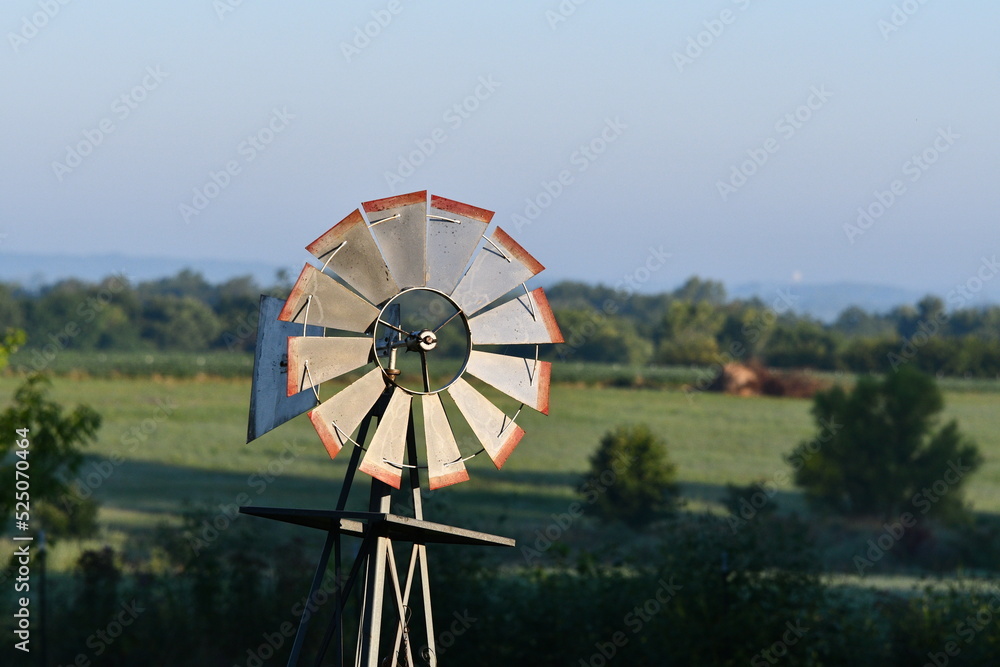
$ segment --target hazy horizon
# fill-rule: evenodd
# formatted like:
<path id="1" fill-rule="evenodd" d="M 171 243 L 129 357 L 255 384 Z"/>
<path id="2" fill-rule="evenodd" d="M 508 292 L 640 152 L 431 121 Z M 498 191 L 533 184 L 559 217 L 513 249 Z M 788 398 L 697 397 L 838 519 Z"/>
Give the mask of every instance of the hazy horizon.
<path id="1" fill-rule="evenodd" d="M 548 267 L 547 276 L 613 285 L 640 270 L 657 251 L 671 256 L 640 285 L 644 291 L 665 291 L 693 274 L 735 286 L 751 282 L 814 285 L 853 282 L 940 293 L 965 285 L 971 303 L 1000 300 L 995 274 L 997 189 L 990 186 L 1000 143 L 997 82 L 1000 48 L 990 33 L 1000 6 L 979 1 L 959 6 L 906 0 L 809 5 L 733 0 L 698 3 L 549 2 L 530 8 L 445 2 L 430 8 L 399 1 L 296 5 L 198 0 L 151 6 L 112 0 L 98 6 L 52 0 L 12 0 L 0 9 L 4 98 L 0 168 L 0 255 L 22 253 L 223 259 L 297 267 L 309 258 L 302 247 L 365 201 L 421 189 L 495 211 L 495 220 Z"/>

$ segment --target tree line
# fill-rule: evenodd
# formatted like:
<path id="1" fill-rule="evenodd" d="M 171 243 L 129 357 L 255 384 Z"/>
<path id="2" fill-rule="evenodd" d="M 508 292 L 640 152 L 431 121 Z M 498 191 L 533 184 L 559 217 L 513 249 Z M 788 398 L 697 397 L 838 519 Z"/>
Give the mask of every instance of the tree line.
<path id="1" fill-rule="evenodd" d="M 914 305 L 902 305 L 882 313 L 871 313 L 855 305 L 844 310 L 829 324 L 793 311 L 793 298 L 779 290 L 773 298 L 727 299 L 723 283 L 694 276 L 674 291 L 650 295 L 630 293 L 574 282 L 562 282 L 547 290 L 567 342 L 554 353 L 562 359 L 638 365 L 686 365 L 713 366 L 733 362 L 759 362 L 773 368 L 809 368 L 832 371 L 839 370 L 863 373 L 885 373 L 909 364 L 927 373 L 956 376 L 1000 377 L 1000 306 L 947 310 L 941 297 L 927 295 Z"/>
<path id="2" fill-rule="evenodd" d="M 633 365 L 710 365 L 756 361 L 775 368 L 807 368 L 861 372 L 885 372 L 910 364 L 928 373 L 957 376 L 992 377 L 1000 376 L 1000 306 L 948 310 L 940 297 L 928 295 L 914 305 L 900 305 L 887 312 L 873 313 L 856 306 L 847 308 L 831 323 L 793 312 L 791 300 L 780 292 L 772 299 L 728 299 L 722 283 L 693 276 L 674 291 L 643 294 L 565 280 L 546 289 L 567 342 L 547 352 L 549 358 Z M 40 363 L 61 350 L 169 351 L 198 352 L 213 350 L 250 351 L 254 348 L 259 296 L 262 292 L 284 297 L 290 288 L 289 276 L 282 273 L 267 287 L 246 275 L 215 284 L 187 269 L 171 277 L 135 283 L 122 275 L 112 275 L 97 283 L 69 279 L 33 291 L 0 282 L 0 321 L 4 328 L 22 329 L 28 333 L 27 354 Z"/>

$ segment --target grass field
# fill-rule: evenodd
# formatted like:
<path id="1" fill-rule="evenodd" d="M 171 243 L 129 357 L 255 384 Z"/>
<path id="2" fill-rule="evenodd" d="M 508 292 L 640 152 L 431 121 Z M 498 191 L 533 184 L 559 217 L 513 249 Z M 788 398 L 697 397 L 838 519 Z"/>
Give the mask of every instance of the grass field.
<path id="1" fill-rule="evenodd" d="M 87 450 L 88 458 L 79 477 L 101 502 L 102 543 L 121 544 L 162 522 L 177 523 L 184 508 L 242 504 L 328 508 L 334 504 L 350 452 L 346 452 L 331 462 L 307 419 L 298 418 L 249 445 L 244 444 L 250 382 L 236 379 L 129 379 L 60 377 L 54 380 L 54 397 L 65 405 L 87 402 L 105 417 L 98 441 Z M 551 522 L 551 514 L 564 512 L 576 498 L 575 489 L 602 434 L 617 424 L 645 423 L 666 440 L 690 506 L 701 509 L 719 501 L 727 483 L 746 484 L 789 472 L 780 456 L 814 433 L 807 400 L 733 397 L 704 393 L 689 395 L 677 390 L 638 390 L 557 384 L 553 387 L 551 416 L 545 417 L 526 409 L 518 421 L 528 433 L 502 472 L 498 472 L 484 455 L 470 462 L 471 481 L 427 495 L 426 517 L 524 539 Z M 969 483 L 967 495 L 975 510 L 1000 514 L 1000 413 L 995 392 L 969 391 L 954 382 L 946 393 L 946 418 L 957 418 L 962 429 L 977 441 L 987 461 Z M 801 497 L 787 481 L 779 482 L 778 506 L 784 510 L 804 510 Z M 65 542 L 56 549 L 52 562 L 56 570 L 69 567 L 82 545 Z M 0 405 L 7 404 L 19 379 L 9 376 L 0 378 Z M 366 490 L 356 487 L 353 497 L 358 508 L 366 502 Z M 267 525 L 277 535 L 290 535 L 290 529 Z"/>

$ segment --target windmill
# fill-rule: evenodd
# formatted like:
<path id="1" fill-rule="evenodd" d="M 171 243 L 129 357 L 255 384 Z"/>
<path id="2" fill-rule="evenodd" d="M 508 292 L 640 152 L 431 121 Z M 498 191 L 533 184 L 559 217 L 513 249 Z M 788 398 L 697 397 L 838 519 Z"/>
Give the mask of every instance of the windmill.
<path id="1" fill-rule="evenodd" d="M 425 470 L 431 490 L 469 480 L 466 461 L 484 452 L 499 470 L 525 434 L 516 421 L 525 406 L 548 415 L 551 363 L 539 359 L 539 345 L 563 341 L 543 289 L 528 290 L 526 282 L 544 268 L 499 226 L 487 235 L 493 212 L 422 192 L 366 202 L 306 247 L 317 262 L 306 264 L 285 301 L 262 295 L 247 442 L 306 412 L 331 459 L 347 448 L 351 457 L 335 510 L 243 507 L 240 512 L 323 530 L 328 535 L 312 582 L 309 600 L 316 598 L 333 552 L 336 587 L 334 615 L 319 647 L 318 665 L 335 640 L 335 659 L 344 664 L 343 616 L 348 597 L 359 579 L 363 580 L 361 624 L 354 663 L 370 667 L 382 664 L 416 665 L 409 635 L 410 596 L 419 574 L 426 640 L 422 664 L 437 665 L 425 544 L 433 543 L 514 546 L 511 539 L 424 520 L 421 498 L 421 470 Z M 347 501 L 357 470 L 372 476 L 368 512 L 346 510 Z M 468 379 L 472 377 L 517 401 L 521 407 L 508 415 Z M 387 583 L 395 616 L 395 637 L 390 653 L 382 639 Z M 361 538 L 362 542 L 348 576 L 342 573 L 342 537 Z M 392 490 L 402 488 L 406 474 L 412 516 L 394 513 Z M 361 368 L 361 377 L 322 401 L 319 388 Z M 303 614 L 288 663 L 297 666 L 311 617 Z M 405 579 L 398 570 L 393 542 L 412 544 Z M 461 420 L 474 435 L 474 446 L 463 451 L 452 427 Z M 425 452 L 417 452 L 417 410 L 421 419 Z M 506 354 L 506 349 L 531 350 L 533 354 Z"/>

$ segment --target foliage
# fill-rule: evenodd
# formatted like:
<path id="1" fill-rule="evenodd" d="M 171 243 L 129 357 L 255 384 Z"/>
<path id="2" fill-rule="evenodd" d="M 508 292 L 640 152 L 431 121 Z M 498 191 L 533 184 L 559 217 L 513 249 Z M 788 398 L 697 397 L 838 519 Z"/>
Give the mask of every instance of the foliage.
<path id="1" fill-rule="evenodd" d="M 778 367 L 807 367 L 830 370 L 836 366 L 835 353 L 836 342 L 834 336 L 817 323 L 804 320 L 800 320 L 790 325 L 780 325 L 776 327 L 763 352 L 763 356 L 768 364 Z"/>
<path id="2" fill-rule="evenodd" d="M 583 310 L 570 309 L 559 311 L 558 320 L 566 342 L 558 347 L 556 352 L 560 361 L 586 360 L 604 363 L 612 363 L 634 365 L 643 364 L 649 359 L 652 347 L 651 343 L 641 336 L 631 321 L 618 318 L 596 317 L 593 313 Z"/>
<path id="3" fill-rule="evenodd" d="M 615 287 L 563 281 L 546 291 L 567 342 L 546 355 L 550 359 L 640 365 L 656 364 L 707 365 L 759 359 L 773 368 L 804 367 L 882 373 L 910 363 L 927 372 L 955 376 L 1000 377 L 1000 306 L 968 307 L 947 311 L 941 298 L 928 295 L 914 305 L 900 306 L 887 313 L 869 313 L 854 305 L 829 324 L 790 311 L 779 301 L 768 305 L 758 298 L 728 301 L 723 284 L 693 275 L 675 290 L 648 295 Z M 63 355 L 75 351 L 253 351 L 260 292 L 282 297 L 290 290 L 288 275 L 279 273 L 271 287 L 261 288 L 249 275 L 211 284 L 200 274 L 187 270 L 170 277 L 133 284 L 123 275 L 111 276 L 95 284 L 70 279 L 30 292 L 16 285 L 0 284 L 0 322 L 27 330 L 31 346 L 22 367 L 37 371 L 64 366 Z"/>
<path id="4" fill-rule="evenodd" d="M 642 551 L 633 550 L 620 564 L 597 563 L 588 569 L 500 568 L 468 562 L 468 549 L 434 552 L 430 567 L 439 663 L 499 667 L 517 663 L 546 665 L 625 664 L 641 667 L 668 665 L 857 665 L 861 667 L 925 664 L 992 665 L 1000 647 L 1000 628 L 995 622 L 996 592 L 970 583 L 893 594 L 825 582 L 810 569 L 815 556 L 802 523 L 767 518 L 734 533 L 720 516 L 680 514 L 663 524 L 657 543 Z M 155 569 L 144 556 L 104 548 L 83 553 L 71 577 L 52 583 L 48 639 L 52 664 L 72 664 L 80 653 L 108 665 L 230 665 L 285 664 L 304 603 L 318 550 L 305 550 L 300 542 L 270 543 L 266 533 L 233 526 L 196 557 L 184 550 L 180 529 L 163 527 L 143 548 L 170 552 L 168 561 Z M 303 658 L 312 665 L 317 645 L 330 618 L 330 597 L 313 618 Z M 408 634 L 416 654 L 424 643 L 418 590 Z M 349 651 L 356 636 L 356 602 L 346 616 Z M 0 663 L 17 664 L 10 642 L 0 648 Z"/>
<path id="5" fill-rule="evenodd" d="M 22 330 L 8 329 L 0 341 L 0 372 L 7 366 L 10 355 L 16 351 L 25 341 L 25 335 Z"/>
<path id="6" fill-rule="evenodd" d="M 907 365 L 880 381 L 870 377 L 860 378 L 850 394 L 839 387 L 816 395 L 812 412 L 818 431 L 814 438 L 785 457 L 795 470 L 794 479 L 815 505 L 848 515 L 873 515 L 884 519 L 897 518 L 901 512 L 908 512 L 918 519 L 926 515 L 953 516 L 962 508 L 961 489 L 983 461 L 977 446 L 960 432 L 954 419 L 937 429 L 937 416 L 943 408 L 943 398 L 932 378 Z"/>
<path id="7" fill-rule="evenodd" d="M 434 569 L 435 606 L 439 613 L 438 628 L 454 618 L 449 610 L 464 610 L 475 620 L 459 634 L 442 659 L 442 664 L 511 665 L 529 659 L 530 664 L 559 665 L 738 665 L 775 664 L 761 655 L 787 636 L 783 665 L 885 664 L 887 656 L 882 635 L 868 627 L 869 608 L 844 608 L 810 568 L 814 555 L 805 535 L 807 527 L 796 520 L 756 522 L 735 533 L 724 519 L 713 515 L 679 513 L 658 526 L 655 543 L 646 548 L 624 545 L 621 560 L 614 564 L 603 562 L 576 571 L 548 566 L 532 570 L 485 568 L 473 573 Z"/>
<path id="8" fill-rule="evenodd" d="M 19 457 L 7 458 L 12 449 L 27 453 L 23 456 L 30 464 L 32 518 L 54 537 L 62 535 L 83 536 L 94 530 L 96 514 L 92 500 L 76 499 L 69 481 L 76 474 L 83 462 L 81 447 L 94 440 L 101 423 L 101 416 L 89 406 L 80 405 L 68 413 L 49 397 L 50 381 L 43 375 L 31 375 L 15 392 L 13 404 L 0 413 L 0 458 L 8 461 L 0 466 L 0 479 L 5 489 L 0 493 L 0 525 L 6 524 L 15 508 L 15 495 L 7 485 L 12 485 L 15 478 L 14 469 Z M 14 433 L 25 431 L 31 447 L 25 449 L 16 449 Z M 64 502 L 67 497 L 74 497 L 74 503 Z"/>
<path id="9" fill-rule="evenodd" d="M 711 364 L 719 358 L 719 349 L 716 337 L 725 319 L 724 314 L 709 301 L 675 301 L 671 303 L 662 321 L 659 333 L 659 343 L 656 355 L 656 362 L 664 364 L 693 363 L 703 365 Z"/>
<path id="10" fill-rule="evenodd" d="M 603 435 L 599 447 L 590 459 L 590 473 L 582 488 L 591 510 L 604 519 L 621 521 L 635 528 L 641 527 L 669 513 L 675 506 L 678 489 L 675 483 L 676 466 L 667 459 L 665 443 L 654 435 L 647 425 L 619 426 Z"/>

